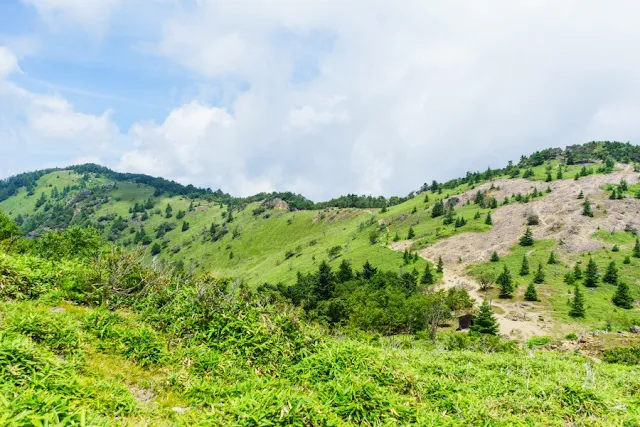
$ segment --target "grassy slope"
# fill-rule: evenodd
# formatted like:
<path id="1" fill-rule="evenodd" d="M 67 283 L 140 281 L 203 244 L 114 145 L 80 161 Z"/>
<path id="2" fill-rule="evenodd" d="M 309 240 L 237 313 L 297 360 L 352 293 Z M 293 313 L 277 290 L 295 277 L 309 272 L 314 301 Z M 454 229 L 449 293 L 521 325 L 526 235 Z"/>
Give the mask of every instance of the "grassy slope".
<path id="1" fill-rule="evenodd" d="M 492 354 L 467 351 L 442 351 L 425 341 L 407 341 L 397 338 L 378 343 L 325 336 L 320 344 L 293 366 L 277 366 L 278 376 L 242 367 L 245 362 L 228 353 L 218 353 L 202 347 L 169 346 L 161 333 L 153 332 L 156 348 L 172 348 L 156 363 L 144 367 L 120 347 L 112 347 L 107 340 L 97 338 L 86 328 L 95 310 L 54 301 L 65 312 L 52 312 L 53 300 L 49 297 L 36 302 L 7 302 L 0 304 L 2 329 L 12 331 L 0 336 L 0 347 L 15 356 L 11 370 L 0 369 L 0 421 L 48 419 L 84 420 L 93 425 L 274 425 L 409 425 L 568 425 L 632 425 L 640 416 L 637 389 L 640 384 L 637 368 L 593 362 L 581 356 L 540 351 Z M 38 342 L 32 337 L 42 337 L 37 325 L 43 323 L 57 326 L 64 325 L 73 331 L 73 340 L 65 340 L 69 348 L 61 347 L 51 335 Z M 123 337 L 139 337 L 138 330 L 146 327 L 130 312 L 116 311 Z M 124 341 L 124 346 L 148 346 L 147 341 Z M 28 375 L 26 386 L 15 385 L 22 375 Z M 24 369 L 30 366 L 34 369 L 29 375 Z M 175 412 L 176 408 L 188 408 L 183 412 Z"/>

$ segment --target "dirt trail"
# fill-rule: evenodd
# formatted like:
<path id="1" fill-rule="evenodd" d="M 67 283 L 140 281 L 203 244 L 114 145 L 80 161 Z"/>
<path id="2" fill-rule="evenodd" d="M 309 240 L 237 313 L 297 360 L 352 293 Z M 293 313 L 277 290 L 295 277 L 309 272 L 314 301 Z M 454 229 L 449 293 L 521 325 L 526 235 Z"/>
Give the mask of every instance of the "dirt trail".
<path id="1" fill-rule="evenodd" d="M 441 255 L 445 263 L 455 263 L 460 256 L 465 264 L 487 261 L 494 250 L 502 256 L 518 241 L 526 226 L 526 220 L 529 215 L 539 215 L 540 225 L 532 227 L 535 239 L 550 238 L 556 239 L 566 252 L 584 252 L 594 250 L 603 246 L 602 242 L 592 240 L 590 236 L 600 228 L 609 231 L 623 231 L 626 226 L 640 228 L 640 200 L 628 197 L 622 200 L 608 200 L 608 194 L 599 188 L 606 184 L 618 184 L 623 177 L 630 184 L 638 182 L 638 174 L 628 165 L 624 169 L 605 175 L 593 175 L 574 180 L 553 181 L 549 185 L 553 191 L 529 203 L 513 203 L 499 208 L 492 213 L 493 226 L 490 231 L 483 233 L 463 233 L 438 242 L 420 251 L 420 255 L 428 259 L 436 259 Z M 520 179 L 500 179 L 492 182 L 500 189 L 488 191 L 491 195 L 502 201 L 506 196 L 519 193 L 523 194 L 530 193 L 533 187 L 537 186 L 538 190 L 544 190 L 548 184 Z M 591 202 L 595 216 L 591 218 L 582 215 L 583 200 L 576 199 L 581 190 Z M 487 183 L 457 197 L 459 206 L 473 198 L 478 190 L 489 190 L 491 184 Z"/>
<path id="2" fill-rule="evenodd" d="M 518 339 L 526 339 L 533 336 L 550 335 L 551 329 L 551 323 L 539 320 L 542 318 L 548 318 L 540 313 L 532 310 L 533 306 L 527 303 L 508 301 L 502 301 L 493 299 L 491 303 L 500 326 L 500 333 Z M 478 305 L 485 299 L 484 293 L 479 290 L 479 285 L 471 279 L 462 275 L 461 271 L 455 268 L 448 268 L 444 270 L 443 283 L 437 286 L 440 289 L 447 289 L 455 287 L 460 287 L 467 290 L 471 297 L 475 299 Z"/>

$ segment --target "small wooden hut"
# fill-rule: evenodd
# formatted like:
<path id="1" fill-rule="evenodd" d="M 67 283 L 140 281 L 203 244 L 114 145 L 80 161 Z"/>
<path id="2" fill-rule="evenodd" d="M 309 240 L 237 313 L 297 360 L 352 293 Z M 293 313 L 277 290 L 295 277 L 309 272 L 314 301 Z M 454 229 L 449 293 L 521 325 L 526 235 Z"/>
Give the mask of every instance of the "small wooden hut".
<path id="1" fill-rule="evenodd" d="M 473 314 L 467 313 L 460 316 L 458 316 L 458 320 L 459 326 L 457 330 L 465 330 L 470 328 L 473 324 L 475 317 Z"/>

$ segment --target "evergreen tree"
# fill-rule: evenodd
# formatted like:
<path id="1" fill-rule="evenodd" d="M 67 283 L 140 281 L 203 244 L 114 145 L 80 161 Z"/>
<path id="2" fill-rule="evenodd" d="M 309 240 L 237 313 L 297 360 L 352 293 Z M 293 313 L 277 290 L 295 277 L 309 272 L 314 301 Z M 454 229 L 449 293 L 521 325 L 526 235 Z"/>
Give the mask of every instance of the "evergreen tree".
<path id="1" fill-rule="evenodd" d="M 216 224 L 214 223 L 212 223 L 210 227 L 209 232 L 212 236 L 213 235 L 216 233 Z"/>
<path id="2" fill-rule="evenodd" d="M 394 242 L 398 242 L 400 239 L 399 235 L 396 231 L 394 238 L 393 239 Z"/>
<path id="3" fill-rule="evenodd" d="M 189 224 L 187 221 L 184 221 L 182 225 L 182 232 L 184 232 L 188 230 L 189 230 L 190 225 Z"/>
<path id="4" fill-rule="evenodd" d="M 233 215 L 231 210 L 229 210 L 227 216 L 227 220 L 226 218 L 227 223 L 230 223 L 234 221 Z"/>
<path id="5" fill-rule="evenodd" d="M 317 298 L 322 301 L 327 300 L 331 298 L 333 294 L 335 285 L 335 278 L 330 266 L 324 259 L 319 266 L 316 280 L 315 282 L 314 291 Z"/>
<path id="6" fill-rule="evenodd" d="M 428 203 L 429 202 L 429 198 L 428 194 L 427 195 L 425 192 L 424 203 Z"/>
<path id="7" fill-rule="evenodd" d="M 338 268 L 337 278 L 340 283 L 343 283 L 353 279 L 354 275 L 351 265 L 349 261 L 344 258 Z"/>
<path id="8" fill-rule="evenodd" d="M 575 278 L 572 272 L 570 271 L 564 275 L 564 282 L 568 285 L 574 285 L 575 281 Z"/>
<path id="9" fill-rule="evenodd" d="M 631 264 L 631 259 L 627 254 L 623 260 L 623 264 L 627 265 Z"/>
<path id="10" fill-rule="evenodd" d="M 524 295 L 524 299 L 527 301 L 538 301 L 537 293 L 536 288 L 533 282 L 530 282 L 526 290 Z"/>
<path id="11" fill-rule="evenodd" d="M 585 317 L 584 298 L 579 285 L 575 286 L 574 296 L 570 303 L 571 307 L 569 313 L 570 317 L 579 318 L 577 317 L 583 318 Z"/>
<path id="12" fill-rule="evenodd" d="M 577 197 L 577 199 L 584 199 L 584 194 L 582 190 L 580 190 L 580 192 Z"/>
<path id="13" fill-rule="evenodd" d="M 519 244 L 522 246 L 533 246 L 534 242 L 532 233 L 531 228 L 527 227 L 524 234 L 523 235 L 520 239 Z"/>
<path id="14" fill-rule="evenodd" d="M 417 213 L 417 207 L 414 206 L 411 212 L 411 214 L 413 214 Z"/>
<path id="15" fill-rule="evenodd" d="M 172 216 L 172 212 L 173 210 L 170 204 L 167 204 L 166 208 L 165 209 L 165 216 L 166 218 L 170 218 Z"/>
<path id="16" fill-rule="evenodd" d="M 563 172 L 561 166 L 558 170 L 556 177 L 556 179 L 560 180 L 563 179 Z"/>
<path id="17" fill-rule="evenodd" d="M 407 237 L 408 240 L 413 239 L 415 237 L 415 233 L 412 227 L 410 226 Z"/>
<path id="18" fill-rule="evenodd" d="M 159 243 L 157 242 L 155 242 L 152 247 L 151 250 L 151 255 L 154 256 L 158 255 L 161 251 L 161 247 Z"/>
<path id="19" fill-rule="evenodd" d="M 592 211 L 590 202 L 587 200 L 586 199 L 583 205 L 583 210 L 582 215 L 590 217 L 593 217 L 593 211 Z"/>
<path id="20" fill-rule="evenodd" d="M 480 219 L 481 217 L 480 211 L 476 211 L 476 212 L 474 216 L 474 220 Z"/>
<path id="21" fill-rule="evenodd" d="M 545 277 L 545 276 L 542 265 L 540 262 L 539 267 L 534 277 L 533 281 L 538 284 L 544 283 Z"/>
<path id="22" fill-rule="evenodd" d="M 551 182 L 553 179 L 551 173 L 551 171 L 547 171 L 546 177 L 545 181 L 547 182 Z"/>
<path id="23" fill-rule="evenodd" d="M 363 266 L 363 269 L 361 275 L 365 280 L 370 280 L 376 273 L 377 275 L 377 268 L 374 267 L 370 264 L 368 260 L 367 260 Z"/>
<path id="24" fill-rule="evenodd" d="M 491 212 L 488 212 L 486 216 L 485 223 L 487 225 L 492 225 L 492 223 Z"/>
<path id="25" fill-rule="evenodd" d="M 444 215 L 445 211 L 445 208 L 443 203 L 442 200 L 437 200 L 434 205 L 432 209 L 431 217 L 434 218 Z"/>
<path id="26" fill-rule="evenodd" d="M 439 256 L 437 264 L 436 272 L 441 274 L 443 271 L 444 264 L 443 260 L 441 256 Z"/>
<path id="27" fill-rule="evenodd" d="M 529 266 L 528 259 L 526 255 L 523 255 L 523 257 L 520 272 L 519 274 L 522 276 L 525 276 L 529 274 L 530 270 L 529 271 Z"/>
<path id="28" fill-rule="evenodd" d="M 575 280 L 581 280 L 583 277 L 583 272 L 579 264 L 576 264 L 574 267 L 573 272 L 573 276 Z"/>
<path id="29" fill-rule="evenodd" d="M 640 258 L 640 239 L 638 238 L 636 238 L 636 239 L 632 254 L 634 258 Z"/>
<path id="30" fill-rule="evenodd" d="M 425 269 L 420 281 L 421 284 L 430 285 L 434 284 L 434 278 L 430 268 L 430 264 L 428 262 L 425 267 Z"/>
<path id="31" fill-rule="evenodd" d="M 591 257 L 590 259 L 585 273 L 584 284 L 587 287 L 597 287 L 598 279 L 599 281 L 597 264 L 595 262 Z"/>
<path id="32" fill-rule="evenodd" d="M 602 280 L 603 280 L 604 283 L 615 285 L 618 283 L 618 271 L 616 266 L 615 261 L 611 261 L 608 266 Z"/>
<path id="33" fill-rule="evenodd" d="M 617 286 L 617 289 L 612 301 L 615 305 L 621 308 L 628 309 L 632 309 L 634 306 L 634 300 L 629 291 L 629 286 L 624 281 L 620 281 Z"/>
<path id="34" fill-rule="evenodd" d="M 496 282 L 499 286 L 500 290 L 500 295 L 499 293 L 500 298 L 511 298 L 512 294 L 515 289 L 514 288 L 512 277 L 505 263 L 502 272 L 497 279 Z"/>
<path id="35" fill-rule="evenodd" d="M 491 255 L 490 260 L 492 262 L 498 262 L 500 258 L 499 257 L 496 251 L 493 251 Z"/>
<path id="36" fill-rule="evenodd" d="M 473 332 L 483 334 L 497 335 L 499 330 L 499 325 L 487 300 L 485 299 L 481 305 L 480 310 L 477 316 L 476 316 L 470 329 Z"/>
<path id="37" fill-rule="evenodd" d="M 552 251 L 549 256 L 548 261 L 547 263 L 551 265 L 557 264 L 558 262 L 554 251 Z"/>
<path id="38" fill-rule="evenodd" d="M 189 205 L 188 210 L 190 212 L 194 211 L 194 205 L 193 200 L 191 200 Z"/>

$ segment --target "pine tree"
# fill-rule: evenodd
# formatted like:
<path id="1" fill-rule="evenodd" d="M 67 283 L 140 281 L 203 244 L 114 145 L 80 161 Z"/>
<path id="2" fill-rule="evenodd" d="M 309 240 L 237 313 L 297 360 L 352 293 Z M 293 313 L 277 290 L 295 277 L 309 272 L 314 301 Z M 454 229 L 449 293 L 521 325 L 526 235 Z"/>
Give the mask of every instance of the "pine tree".
<path id="1" fill-rule="evenodd" d="M 476 211 L 476 212 L 474 216 L 474 220 L 480 219 L 481 217 L 480 211 Z"/>
<path id="2" fill-rule="evenodd" d="M 536 288 L 533 282 L 530 282 L 526 290 L 524 295 L 524 299 L 527 301 L 538 301 L 537 293 Z"/>
<path id="3" fill-rule="evenodd" d="M 167 204 L 166 208 L 165 209 L 165 216 L 166 218 L 170 218 L 172 216 L 172 212 L 173 210 L 170 204 Z"/>
<path id="4" fill-rule="evenodd" d="M 564 275 L 564 282 L 568 285 L 574 285 L 575 281 L 575 278 L 572 272 L 570 271 Z"/>
<path id="5" fill-rule="evenodd" d="M 230 223 L 234 221 L 233 215 L 231 210 L 229 210 L 227 216 L 227 223 Z"/>
<path id="6" fill-rule="evenodd" d="M 487 225 L 492 225 L 492 223 L 491 212 L 488 212 L 486 216 L 485 223 Z"/>
<path id="7" fill-rule="evenodd" d="M 428 203 L 429 202 L 429 198 L 428 194 L 427 195 L 425 192 L 424 203 Z"/>
<path id="8" fill-rule="evenodd" d="M 540 262 L 539 267 L 534 277 L 533 281 L 538 284 L 544 283 L 545 277 L 545 276 L 542 265 Z"/>
<path id="9" fill-rule="evenodd" d="M 547 171 L 546 178 L 545 182 L 551 182 L 553 179 L 551 173 L 551 171 Z"/>
<path id="10" fill-rule="evenodd" d="M 500 258 L 499 257 L 496 251 L 493 251 L 491 255 L 490 260 L 492 262 L 498 262 Z"/>
<path id="11" fill-rule="evenodd" d="M 598 279 L 599 281 L 597 264 L 595 262 L 591 257 L 590 259 L 585 273 L 584 284 L 587 287 L 597 287 Z"/>
<path id="12" fill-rule="evenodd" d="M 530 270 L 529 271 L 529 266 L 528 259 L 526 255 L 523 255 L 523 257 L 520 272 L 519 274 L 522 276 L 525 276 L 529 274 Z"/>
<path id="13" fill-rule="evenodd" d="M 629 286 L 623 281 L 618 283 L 616 292 L 612 300 L 615 305 L 621 308 L 628 309 L 632 309 L 634 305 L 634 300 L 629 291 Z"/>
<path id="14" fill-rule="evenodd" d="M 331 298 L 333 294 L 335 286 L 335 277 L 330 266 L 326 261 L 322 261 L 318 268 L 318 271 L 315 283 L 314 290 L 316 296 L 320 301 L 325 301 Z"/>
<path id="15" fill-rule="evenodd" d="M 473 332 L 483 334 L 497 335 L 499 330 L 499 325 L 487 300 L 485 299 L 481 305 L 480 310 L 477 316 L 476 316 L 470 329 Z"/>
<path id="16" fill-rule="evenodd" d="M 428 262 L 425 267 L 425 269 L 420 281 L 421 284 L 430 285 L 434 284 L 434 278 L 430 268 L 430 266 Z"/>
<path id="17" fill-rule="evenodd" d="M 161 251 L 161 247 L 157 241 L 156 243 L 154 243 L 151 249 L 151 255 L 154 256 L 158 255 Z"/>
<path id="18" fill-rule="evenodd" d="M 337 278 L 340 283 L 343 283 L 353 279 L 354 275 L 351 265 L 349 261 L 344 258 L 338 268 Z"/>
<path id="19" fill-rule="evenodd" d="M 533 246 L 534 242 L 531 230 L 529 227 L 527 227 L 524 234 L 523 235 L 520 239 L 519 245 L 523 246 Z"/>
<path id="20" fill-rule="evenodd" d="M 415 237 L 415 233 L 411 225 L 408 231 L 407 239 L 409 240 L 414 238 Z"/>
<path id="21" fill-rule="evenodd" d="M 638 238 L 636 238 L 636 239 L 632 254 L 634 258 L 640 258 L 640 239 Z"/>
<path id="22" fill-rule="evenodd" d="M 399 235 L 396 231 L 394 238 L 393 239 L 394 242 L 398 242 L 400 239 Z"/>
<path id="23" fill-rule="evenodd" d="M 556 264 L 558 263 L 556 258 L 555 253 L 556 252 L 552 251 L 549 256 L 548 261 L 547 263 L 551 265 Z"/>
<path id="24" fill-rule="evenodd" d="M 575 280 L 581 280 L 583 277 L 583 272 L 579 264 L 574 265 L 573 274 Z"/>
<path id="25" fill-rule="evenodd" d="M 603 277 L 603 282 L 606 283 L 610 284 L 615 285 L 618 283 L 618 271 L 616 266 L 615 261 L 611 261 L 608 266 L 604 276 Z"/>
<path id="26" fill-rule="evenodd" d="M 500 288 L 500 298 L 511 298 L 514 288 L 513 281 L 511 275 L 505 263 L 502 273 L 499 276 L 496 281 Z"/>
<path id="27" fill-rule="evenodd" d="M 443 200 L 437 200 L 434 205 L 432 209 L 432 213 L 431 214 L 432 218 L 435 218 L 444 215 L 445 211 L 444 205 L 442 201 Z"/>
<path id="28" fill-rule="evenodd" d="M 590 217 L 593 217 L 593 211 L 592 211 L 590 202 L 587 200 L 586 199 L 583 205 L 583 210 L 582 215 Z"/>
<path id="29" fill-rule="evenodd" d="M 444 264 L 443 260 L 441 256 L 439 256 L 437 264 L 436 272 L 439 273 L 443 273 L 443 270 Z"/>
<path id="30" fill-rule="evenodd" d="M 370 279 L 376 274 L 377 274 L 377 268 L 373 267 L 369 262 L 368 259 L 363 266 L 363 269 L 361 275 L 365 280 L 369 280 Z"/>
<path id="31" fill-rule="evenodd" d="M 186 221 L 184 221 L 182 225 L 182 232 L 184 232 L 188 230 L 189 230 L 189 223 Z"/>
<path id="32" fill-rule="evenodd" d="M 627 254 L 623 260 L 623 264 L 627 265 L 631 264 L 631 259 Z"/>
<path id="33" fill-rule="evenodd" d="M 584 194 L 582 190 L 580 190 L 580 192 L 577 197 L 577 199 L 584 199 Z"/>
<path id="34" fill-rule="evenodd" d="M 563 174 L 561 166 L 558 170 L 556 177 L 556 179 L 560 180 L 563 179 Z"/>
<path id="35" fill-rule="evenodd" d="M 576 318 L 580 317 L 581 318 L 585 318 L 584 298 L 579 285 L 575 286 L 574 296 L 571 302 L 571 307 L 569 313 L 570 316 Z"/>

